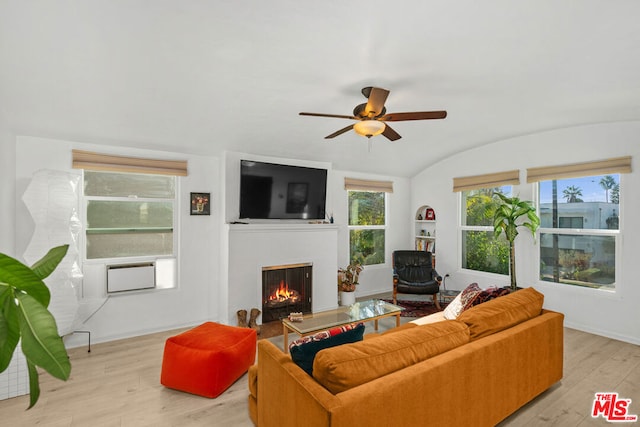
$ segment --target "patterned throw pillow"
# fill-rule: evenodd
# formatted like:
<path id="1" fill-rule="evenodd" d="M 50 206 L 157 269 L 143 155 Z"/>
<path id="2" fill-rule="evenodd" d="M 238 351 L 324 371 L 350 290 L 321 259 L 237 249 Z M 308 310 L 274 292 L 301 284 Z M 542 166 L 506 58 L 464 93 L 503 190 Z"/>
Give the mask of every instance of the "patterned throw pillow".
<path id="1" fill-rule="evenodd" d="M 496 298 L 502 296 L 507 295 L 511 292 L 506 288 L 500 288 L 493 286 L 481 291 L 463 310 L 464 311 L 472 307 Z"/>
<path id="2" fill-rule="evenodd" d="M 355 325 L 350 324 L 338 327 L 312 335 L 303 337 L 292 342 L 289 346 L 290 355 L 293 361 L 310 375 L 312 375 L 313 369 L 313 363 L 316 355 L 320 350 L 348 343 L 361 341 L 363 338 L 365 327 L 363 323 L 359 323 Z"/>
<path id="3" fill-rule="evenodd" d="M 444 310 L 444 317 L 449 320 L 453 320 L 457 318 L 464 310 L 466 305 L 471 301 L 482 291 L 477 283 L 472 283 L 465 288 Z"/>

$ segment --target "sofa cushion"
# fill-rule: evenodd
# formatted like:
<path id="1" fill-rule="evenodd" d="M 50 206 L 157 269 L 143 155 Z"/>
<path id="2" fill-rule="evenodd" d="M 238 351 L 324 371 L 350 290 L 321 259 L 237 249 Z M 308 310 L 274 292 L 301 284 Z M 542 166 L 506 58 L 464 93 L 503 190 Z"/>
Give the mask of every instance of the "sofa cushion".
<path id="1" fill-rule="evenodd" d="M 389 329 L 378 334 L 368 334 L 367 336 L 371 335 L 378 336 L 383 336 L 389 334 L 394 333 L 408 329 L 412 328 L 418 325 L 415 324 L 410 322 L 408 322 L 399 326 Z"/>
<path id="2" fill-rule="evenodd" d="M 328 348 L 358 341 L 362 341 L 364 333 L 365 327 L 363 323 L 359 323 L 356 325 L 346 325 L 320 332 L 314 335 L 303 337 L 293 342 L 289 346 L 290 355 L 293 361 L 310 375 L 312 376 L 314 360 L 318 351 Z"/>
<path id="3" fill-rule="evenodd" d="M 532 288 L 526 288 L 473 307 L 458 316 L 458 320 L 465 323 L 469 327 L 472 340 L 487 336 L 516 325 L 527 320 L 540 315 L 545 296 Z"/>
<path id="4" fill-rule="evenodd" d="M 388 334 L 372 340 L 367 340 L 349 345 L 322 350 L 316 356 L 313 368 L 313 377 L 328 390 L 335 394 L 349 389 L 425 360 L 436 355 L 465 344 L 469 342 L 469 332 L 466 325 L 457 321 L 444 321 L 436 323 L 412 327 Z"/>

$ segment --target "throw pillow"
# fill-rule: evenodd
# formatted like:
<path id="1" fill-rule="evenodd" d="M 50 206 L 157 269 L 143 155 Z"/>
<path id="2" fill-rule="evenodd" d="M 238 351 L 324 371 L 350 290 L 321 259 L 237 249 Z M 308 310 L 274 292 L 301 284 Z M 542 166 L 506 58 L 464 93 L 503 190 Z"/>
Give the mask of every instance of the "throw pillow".
<path id="1" fill-rule="evenodd" d="M 472 307 L 496 298 L 506 295 L 510 293 L 509 289 L 505 288 L 498 288 L 494 286 L 481 291 L 473 300 L 471 300 L 463 310 L 464 311 Z"/>
<path id="2" fill-rule="evenodd" d="M 465 288 L 444 310 L 444 317 L 449 320 L 454 320 L 463 312 L 466 305 L 471 301 L 482 291 L 477 283 L 472 283 Z"/>
<path id="3" fill-rule="evenodd" d="M 292 360 L 306 372 L 311 376 L 313 372 L 313 365 L 316 354 L 321 350 L 352 342 L 362 341 L 364 333 L 365 327 L 363 323 L 359 323 L 356 325 L 347 325 L 320 332 L 314 335 L 303 337 L 293 342 L 289 345 L 289 349 Z"/>

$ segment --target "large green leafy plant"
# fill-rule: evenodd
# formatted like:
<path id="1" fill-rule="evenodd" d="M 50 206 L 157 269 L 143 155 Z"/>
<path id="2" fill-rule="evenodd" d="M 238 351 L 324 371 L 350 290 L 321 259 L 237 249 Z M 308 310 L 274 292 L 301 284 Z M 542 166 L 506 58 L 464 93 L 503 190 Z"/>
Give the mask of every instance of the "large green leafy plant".
<path id="1" fill-rule="evenodd" d="M 518 234 L 518 227 L 522 226 L 528 228 L 535 239 L 535 233 L 540 224 L 540 220 L 532 203 L 528 201 L 523 201 L 516 197 L 508 197 L 500 193 L 494 195 L 500 198 L 500 202 L 495 212 L 493 221 L 495 238 L 497 237 L 504 231 L 506 238 L 509 243 L 510 259 L 510 269 L 511 289 L 515 291 L 517 288 L 515 262 L 515 250 L 514 241 Z"/>
<path id="2" fill-rule="evenodd" d="M 30 267 L 7 255 L 0 253 L 0 373 L 7 369 L 19 341 L 26 360 L 29 375 L 30 395 L 30 408 L 36 404 L 40 394 L 38 366 L 53 376 L 65 381 L 69 378 L 71 367 L 64 343 L 58 333 L 57 326 L 54 318 L 47 308 L 50 301 L 50 292 L 43 280 L 52 273 L 67 253 L 68 245 L 63 245 L 52 249 L 41 259 Z"/>

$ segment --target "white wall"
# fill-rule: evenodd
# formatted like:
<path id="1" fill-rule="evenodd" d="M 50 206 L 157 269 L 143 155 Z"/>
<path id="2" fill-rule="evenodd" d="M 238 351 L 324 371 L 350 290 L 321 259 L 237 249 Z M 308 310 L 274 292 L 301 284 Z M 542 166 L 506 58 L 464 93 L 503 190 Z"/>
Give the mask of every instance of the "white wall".
<path id="1" fill-rule="evenodd" d="M 0 252 L 10 255 L 14 255 L 15 229 L 15 212 L 14 208 L 15 190 L 15 150 L 14 137 L 8 130 L 0 114 Z"/>
<path id="2" fill-rule="evenodd" d="M 621 175 L 621 227 L 623 234 L 620 256 L 620 267 L 617 271 L 617 284 L 615 293 L 538 281 L 539 248 L 529 234 L 521 233 L 516 242 L 518 284 L 522 286 L 533 286 L 545 294 L 545 307 L 564 313 L 566 326 L 634 343 L 640 344 L 640 312 L 637 308 L 640 297 L 640 287 L 637 279 L 640 275 L 640 264 L 636 261 L 640 250 L 640 218 L 637 214 L 640 210 L 640 198 L 636 197 L 640 182 L 639 164 L 640 152 L 640 123 L 632 122 L 576 127 L 529 135 L 498 142 L 453 156 L 426 169 L 414 178 L 411 196 L 411 210 L 415 212 L 420 205 L 429 204 L 435 209 L 437 217 L 437 235 L 438 273 L 451 275 L 447 282 L 449 288 L 462 289 L 470 283 L 477 282 L 484 287 L 491 285 L 503 286 L 509 283 L 509 277 L 478 273 L 463 272 L 459 266 L 460 245 L 457 229 L 459 221 L 459 196 L 452 191 L 452 178 L 515 169 L 520 169 L 521 185 L 513 187 L 514 193 L 527 200 L 534 200 L 534 185 L 526 183 L 525 168 L 582 162 L 629 155 L 633 156 L 632 173 Z M 420 185 L 428 181 L 430 185 Z"/>
<path id="3" fill-rule="evenodd" d="M 92 332 L 92 340 L 98 342 L 201 323 L 202 321 L 219 319 L 220 259 L 220 225 L 222 212 L 216 202 L 220 200 L 221 176 L 219 158 L 128 148 L 120 148 L 24 136 L 18 136 L 16 140 L 16 168 L 15 175 L 17 189 L 15 201 L 16 219 L 16 252 L 21 258 L 33 231 L 33 223 L 21 199 L 23 193 L 33 173 L 40 169 L 71 171 L 71 149 L 79 149 L 114 154 L 144 157 L 188 160 L 189 176 L 179 178 L 179 246 L 178 287 L 174 289 L 146 291 L 112 296 L 82 327 Z M 190 216 L 190 192 L 211 192 L 211 216 Z M 66 342 L 69 346 L 86 344 L 86 336 L 71 336 Z M 85 283 L 97 279 L 85 275 L 83 286 L 90 287 L 96 283 Z"/>

